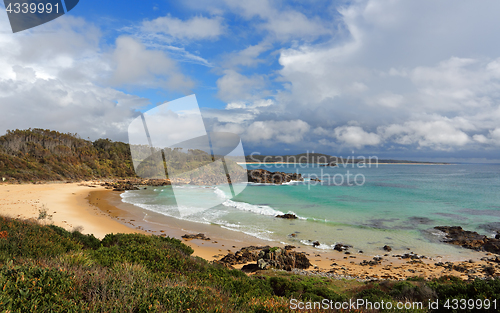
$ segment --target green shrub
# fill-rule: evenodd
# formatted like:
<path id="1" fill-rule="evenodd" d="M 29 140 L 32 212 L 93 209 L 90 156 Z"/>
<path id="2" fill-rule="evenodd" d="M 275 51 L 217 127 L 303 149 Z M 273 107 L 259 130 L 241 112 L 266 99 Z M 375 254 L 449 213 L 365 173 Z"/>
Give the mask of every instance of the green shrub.
<path id="1" fill-rule="evenodd" d="M 365 299 L 371 302 L 379 302 L 382 300 L 386 301 L 391 299 L 388 294 L 388 293 L 383 291 L 379 288 L 378 287 L 374 287 L 372 288 L 364 289 L 356 294 L 355 298 L 360 299 Z"/>
<path id="2" fill-rule="evenodd" d="M 59 235 L 58 231 L 51 227 L 45 227 L 34 222 L 22 221 L 4 217 L 0 217 L 0 231 L 7 231 L 7 237 L 0 240 L 0 261 L 18 257 L 32 258 L 47 257 L 54 257 L 70 251 L 78 251 L 82 248 L 81 244 L 67 237 Z"/>
<path id="3" fill-rule="evenodd" d="M 27 312 L 79 312 L 84 308 L 80 301 L 81 297 L 75 287 L 75 279 L 67 273 L 56 269 L 45 269 L 37 267 L 17 266 L 3 266 L 0 270 L 0 285 L 4 287 L 0 297 L 0 306 L 4 311 Z"/>
<path id="4" fill-rule="evenodd" d="M 336 293 L 332 290 L 326 287 L 316 286 L 310 283 L 301 281 L 293 281 L 287 278 L 283 277 L 271 277 L 269 280 L 270 285 L 275 295 L 290 298 L 299 298 L 308 299 L 314 301 L 321 301 L 324 299 L 329 299 L 335 301 L 341 301 L 346 298 Z"/>

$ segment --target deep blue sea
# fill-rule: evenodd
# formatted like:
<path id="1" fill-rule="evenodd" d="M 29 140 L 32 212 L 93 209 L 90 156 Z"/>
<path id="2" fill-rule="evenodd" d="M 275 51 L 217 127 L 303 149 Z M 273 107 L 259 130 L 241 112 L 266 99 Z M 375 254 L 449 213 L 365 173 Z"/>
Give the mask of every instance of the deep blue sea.
<path id="1" fill-rule="evenodd" d="M 366 253 L 379 254 L 383 245 L 391 245 L 395 251 L 406 252 L 410 250 L 420 254 L 448 256 L 458 256 L 467 252 L 439 242 L 441 234 L 432 227 L 442 225 L 459 225 L 468 230 L 473 230 L 489 236 L 500 230 L 500 164 L 417 165 L 375 164 L 361 168 L 351 165 L 334 168 L 315 166 L 275 164 L 249 168 L 263 168 L 270 171 L 297 172 L 305 176 L 306 181 L 282 185 L 268 185 L 250 184 L 232 200 L 229 188 L 188 186 L 176 187 L 176 197 L 187 199 L 189 204 L 181 208 L 177 207 L 171 190 L 167 187 L 135 191 L 128 191 L 122 195 L 123 201 L 168 216 L 206 224 L 212 224 L 274 242 L 298 245 L 310 245 L 316 240 L 321 243 L 320 249 L 329 250 L 337 243 L 348 244 Z M 223 203 L 206 210 L 204 204 L 216 195 Z M 293 213 L 300 217 L 296 220 L 284 220 L 273 217 L 284 213 Z M 307 181 L 311 177 L 318 177 L 323 182 Z"/>

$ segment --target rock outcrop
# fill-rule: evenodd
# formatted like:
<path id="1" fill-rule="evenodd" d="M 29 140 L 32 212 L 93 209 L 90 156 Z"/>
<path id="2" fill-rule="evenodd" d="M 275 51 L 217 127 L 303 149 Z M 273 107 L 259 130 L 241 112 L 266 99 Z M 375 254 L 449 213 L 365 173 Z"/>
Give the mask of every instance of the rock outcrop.
<path id="1" fill-rule="evenodd" d="M 297 219 L 298 217 L 296 215 L 287 213 L 287 214 L 280 215 L 276 215 L 277 218 L 290 219 Z"/>
<path id="2" fill-rule="evenodd" d="M 287 183 L 293 181 L 303 181 L 302 175 L 297 173 L 272 172 L 262 169 L 258 169 L 256 170 L 248 170 L 248 182 L 259 183 L 265 183 L 280 184 Z"/>
<path id="3" fill-rule="evenodd" d="M 257 262 L 253 264 L 248 264 L 243 267 L 242 270 L 265 270 L 270 268 L 281 269 L 290 271 L 294 268 L 303 269 L 307 269 L 312 265 L 304 252 L 297 252 L 292 250 L 296 247 L 291 246 L 287 246 L 283 248 L 266 246 L 262 247 L 253 246 L 245 247 L 235 253 L 229 253 L 220 260 L 214 262 L 229 267 L 238 264 L 243 264 L 251 262 Z"/>
<path id="4" fill-rule="evenodd" d="M 444 242 L 451 244 L 458 245 L 465 248 L 481 251 L 485 251 L 493 253 L 500 254 L 500 239 L 492 238 L 488 238 L 487 236 L 481 235 L 476 232 L 468 231 L 464 230 L 459 226 L 438 226 L 434 228 L 446 233 L 446 237 Z"/>
<path id="5" fill-rule="evenodd" d="M 182 236 L 181 237 L 187 240 L 197 239 L 204 240 L 211 240 L 211 239 L 207 237 L 202 233 L 197 233 L 199 234 L 186 234 Z"/>
<path id="6" fill-rule="evenodd" d="M 110 182 L 105 182 L 100 185 L 103 186 L 107 189 L 111 189 L 115 191 L 138 190 L 140 189 L 136 186 L 162 186 L 171 185 L 170 180 L 166 179 L 129 179 L 125 180 L 118 180 Z"/>
<path id="7" fill-rule="evenodd" d="M 351 248 L 353 247 L 349 245 L 345 245 L 340 243 L 334 246 L 334 250 L 341 252 L 346 251 L 350 248 Z"/>

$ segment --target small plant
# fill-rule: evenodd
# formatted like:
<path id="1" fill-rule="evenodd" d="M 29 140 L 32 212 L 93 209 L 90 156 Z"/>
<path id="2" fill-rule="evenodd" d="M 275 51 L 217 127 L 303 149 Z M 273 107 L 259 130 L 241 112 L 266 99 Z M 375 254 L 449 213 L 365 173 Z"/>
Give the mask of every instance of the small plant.
<path id="1" fill-rule="evenodd" d="M 53 216 L 49 214 L 48 213 L 47 209 L 45 205 L 41 205 L 43 206 L 39 209 L 39 213 L 38 220 L 42 220 L 45 221 L 47 219 L 52 220 L 52 218 Z"/>

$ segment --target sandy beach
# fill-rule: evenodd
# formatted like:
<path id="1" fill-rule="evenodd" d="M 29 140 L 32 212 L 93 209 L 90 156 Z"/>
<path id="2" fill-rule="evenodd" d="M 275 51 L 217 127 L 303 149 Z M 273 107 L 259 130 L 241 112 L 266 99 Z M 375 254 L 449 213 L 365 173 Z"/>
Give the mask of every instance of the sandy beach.
<path id="1" fill-rule="evenodd" d="M 215 226 L 178 220 L 173 218 L 167 219 L 168 223 L 151 223 L 151 215 L 147 223 L 144 216 L 151 213 L 121 201 L 120 192 L 111 191 L 101 187 L 99 182 L 87 182 L 83 183 L 57 183 L 13 185 L 0 183 L 0 214 L 14 218 L 29 219 L 38 219 L 40 212 L 46 210 L 48 217 L 40 223 L 51 223 L 69 230 L 77 229 L 86 234 L 93 234 L 100 239 L 109 233 L 144 233 L 178 238 L 195 250 L 194 255 L 210 261 L 219 259 L 226 254 L 235 252 L 250 245 L 261 246 L 277 244 Z M 420 259 L 406 258 L 389 253 L 380 256 L 366 255 L 362 253 L 319 250 L 309 246 L 298 246 L 295 251 L 305 251 L 313 266 L 308 270 L 308 274 L 326 275 L 337 278 L 378 279 L 403 279 L 407 277 L 420 276 L 428 279 L 448 275 L 458 276 L 464 279 L 485 276 L 484 268 L 493 266 L 500 273 L 500 264 L 485 260 L 490 258 L 494 255 L 477 251 L 472 260 L 445 263 L 445 260 L 424 258 Z M 190 240 L 181 239 L 181 235 L 203 233 L 211 240 L 194 239 Z M 241 268 L 244 264 L 237 264 L 234 268 Z"/>

